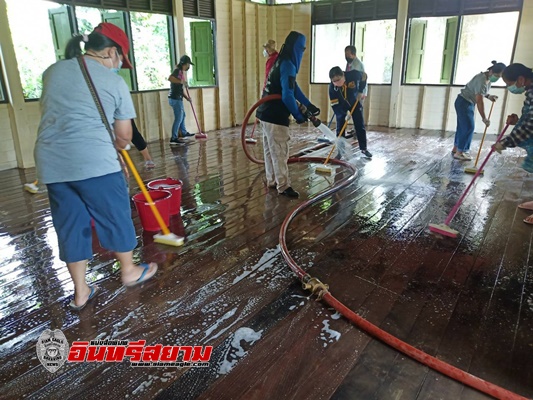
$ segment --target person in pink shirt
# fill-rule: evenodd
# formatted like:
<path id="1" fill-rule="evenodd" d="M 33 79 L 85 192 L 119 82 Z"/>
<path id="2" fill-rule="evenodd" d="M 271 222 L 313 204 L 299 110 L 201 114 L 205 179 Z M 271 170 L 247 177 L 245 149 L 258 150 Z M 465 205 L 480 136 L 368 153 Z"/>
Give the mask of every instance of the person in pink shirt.
<path id="1" fill-rule="evenodd" d="M 268 77 L 270 71 L 274 65 L 277 59 L 278 55 L 276 48 L 276 42 L 270 38 L 263 46 L 263 53 L 264 57 L 268 57 L 266 63 L 265 72 L 265 76 L 263 88 L 265 87 Z"/>

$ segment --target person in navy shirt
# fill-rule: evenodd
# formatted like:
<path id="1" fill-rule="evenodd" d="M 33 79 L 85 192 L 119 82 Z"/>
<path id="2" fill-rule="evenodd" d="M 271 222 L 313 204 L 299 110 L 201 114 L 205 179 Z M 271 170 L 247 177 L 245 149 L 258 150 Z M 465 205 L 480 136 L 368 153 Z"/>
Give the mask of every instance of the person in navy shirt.
<path id="1" fill-rule="evenodd" d="M 352 118 L 360 150 L 367 157 L 371 159 L 372 155 L 367 148 L 367 140 L 363 114 L 363 107 L 360 100 L 366 87 L 366 83 L 367 77 L 366 73 L 355 70 L 343 72 L 341 68 L 337 66 L 330 70 L 329 75 L 331 82 L 329 86 L 329 94 L 330 102 L 336 116 L 337 136 L 338 136 L 347 118 Z M 356 101 L 357 103 L 352 115 L 351 111 Z"/>

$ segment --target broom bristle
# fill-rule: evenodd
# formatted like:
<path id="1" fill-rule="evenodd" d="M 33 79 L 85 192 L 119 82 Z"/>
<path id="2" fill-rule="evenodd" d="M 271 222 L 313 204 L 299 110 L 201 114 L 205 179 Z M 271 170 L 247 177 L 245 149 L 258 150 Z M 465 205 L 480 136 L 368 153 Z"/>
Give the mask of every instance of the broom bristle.
<path id="1" fill-rule="evenodd" d="M 444 224 L 431 224 L 430 222 L 429 226 L 429 230 L 432 232 L 455 238 L 458 234 L 459 232 L 455 230 Z"/>

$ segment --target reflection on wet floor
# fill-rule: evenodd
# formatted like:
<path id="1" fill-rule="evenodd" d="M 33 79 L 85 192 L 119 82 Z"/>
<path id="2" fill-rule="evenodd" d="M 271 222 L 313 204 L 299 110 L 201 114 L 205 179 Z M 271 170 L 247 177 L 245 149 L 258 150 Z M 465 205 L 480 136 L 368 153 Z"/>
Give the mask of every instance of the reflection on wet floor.
<path id="1" fill-rule="evenodd" d="M 131 211 L 140 244 L 134 252 L 136 262 L 153 261 L 161 266 L 155 279 L 131 290 L 122 287 L 113 254 L 100 247 L 93 229 L 94 253 L 86 278 L 102 287 L 101 293 L 79 314 L 67 309 L 74 289 L 65 265 L 58 258 L 57 240 L 50 215 L 46 192 L 32 195 L 22 190 L 22 184 L 34 179 L 34 170 L 0 171 L 3 186 L 0 190 L 0 310 L 1 398 L 39 397 L 137 396 L 141 398 L 256 398 L 258 393 L 270 398 L 317 398 L 310 393 L 320 390 L 321 398 L 395 398 L 393 394 L 402 392 L 405 398 L 468 398 L 472 391 L 403 357 L 365 335 L 303 291 L 283 261 L 277 243 L 281 221 L 297 203 L 266 187 L 262 166 L 251 163 L 243 154 L 238 129 L 210 133 L 208 141 L 194 141 L 170 148 L 165 142 L 149 144 L 157 168 L 144 171 L 140 154 L 130 152 L 145 182 L 169 176 L 182 180 L 181 214 L 170 218 L 171 231 L 186 238 L 184 247 L 176 248 L 155 244 L 152 232 L 143 231 L 136 210 Z M 374 158 L 370 161 L 353 148 L 357 179 L 349 186 L 303 211 L 291 224 L 287 240 L 295 259 L 311 274 L 329 284 L 333 294 L 356 312 L 410 343 L 465 370 L 525 396 L 532 397 L 533 274 L 530 267 L 531 227 L 521 221 L 528 213 L 515 207 L 523 200 L 533 199 L 533 180 L 520 167 L 519 148 L 493 157 L 450 225 L 461 233 L 457 239 L 439 238 L 428 232 L 428 222 L 441 223 L 473 177 L 463 172 L 465 164 L 453 159 L 449 152 L 453 139 L 447 132 L 378 128 L 367 133 Z M 215 346 L 209 369 L 133 368 L 128 363 L 66 364 L 54 375 L 42 368 L 34 352 L 37 338 L 46 329 L 62 329 L 68 341 L 102 339 L 147 340 L 147 344 Z M 341 167 L 328 177 L 315 174 L 312 164 L 290 164 L 292 185 L 304 198 L 314 196 L 348 175 Z M 295 127 L 290 152 L 325 157 L 330 148 L 314 149 L 318 132 Z M 250 149 L 257 158 L 262 154 L 261 137 Z M 139 191 L 133 179 L 129 180 L 131 195 Z"/>

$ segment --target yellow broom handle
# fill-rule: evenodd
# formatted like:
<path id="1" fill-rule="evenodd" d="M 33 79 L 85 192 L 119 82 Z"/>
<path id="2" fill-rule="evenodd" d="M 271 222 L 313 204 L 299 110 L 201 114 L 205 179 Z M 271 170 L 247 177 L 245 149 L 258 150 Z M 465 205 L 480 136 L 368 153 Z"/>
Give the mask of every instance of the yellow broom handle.
<path id="1" fill-rule="evenodd" d="M 477 163 L 478 163 L 482 147 L 488 127 L 489 126 L 485 126 L 485 129 L 483 135 L 478 152 L 475 162 L 474 167 L 475 168 L 477 167 Z M 496 102 L 492 102 L 492 104 L 489 113 L 488 119 L 490 120 L 491 115 L 493 110 L 494 104 Z"/>
<path id="2" fill-rule="evenodd" d="M 348 123 L 348 119 L 346 118 L 344 124 L 337 137 L 337 139 L 341 137 L 343 133 L 346 128 Z M 325 161 L 324 164 L 325 165 L 328 163 L 331 156 L 334 150 L 336 145 L 334 144 Z M 359 102 L 359 98 L 358 97 L 350 112 L 351 115 Z"/>
<path id="3" fill-rule="evenodd" d="M 170 232 L 168 228 L 162 218 L 149 193 L 146 188 L 133 163 L 127 151 L 125 150 L 121 150 L 122 155 L 129 167 L 134 176 L 136 181 L 145 197 L 164 235 L 168 235 Z"/>

